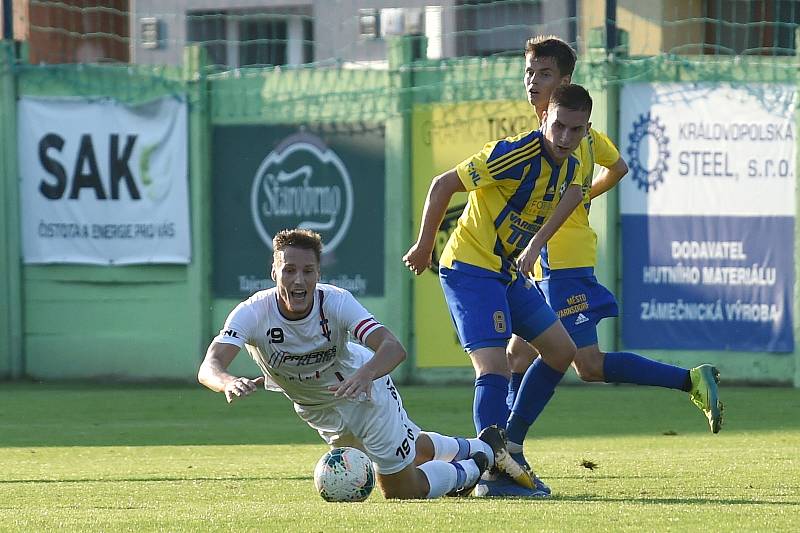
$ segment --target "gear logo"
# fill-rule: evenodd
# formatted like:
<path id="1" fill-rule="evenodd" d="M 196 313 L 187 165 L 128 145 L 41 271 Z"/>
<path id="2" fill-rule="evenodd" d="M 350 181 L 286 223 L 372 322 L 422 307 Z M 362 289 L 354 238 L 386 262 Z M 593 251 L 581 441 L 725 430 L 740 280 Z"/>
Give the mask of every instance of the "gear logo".
<path id="1" fill-rule="evenodd" d="M 664 175 L 668 168 L 668 160 L 670 153 L 668 149 L 669 139 L 666 135 L 664 126 L 657 117 L 653 117 L 649 111 L 645 114 L 640 114 L 638 119 L 633 125 L 633 130 L 629 135 L 629 145 L 627 150 L 632 177 L 638 187 L 646 193 L 656 189 L 659 183 L 663 183 Z"/>

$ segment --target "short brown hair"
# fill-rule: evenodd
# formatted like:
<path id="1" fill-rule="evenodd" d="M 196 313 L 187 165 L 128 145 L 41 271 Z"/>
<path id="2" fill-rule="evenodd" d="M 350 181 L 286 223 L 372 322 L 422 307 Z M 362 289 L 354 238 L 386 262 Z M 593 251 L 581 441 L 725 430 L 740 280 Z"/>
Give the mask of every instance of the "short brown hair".
<path id="1" fill-rule="evenodd" d="M 563 107 L 575 111 L 587 111 L 591 116 L 592 106 L 592 101 L 591 97 L 586 89 L 580 85 L 574 84 L 561 85 L 554 89 L 549 100 L 549 104 Z"/>
<path id="2" fill-rule="evenodd" d="M 322 240 L 320 234 L 311 230 L 295 228 L 296 229 L 286 229 L 282 230 L 275 235 L 273 239 L 273 243 L 274 257 L 279 252 L 284 250 L 287 247 L 294 247 L 302 249 L 312 250 L 314 253 L 318 262 L 320 261 L 322 250 Z"/>
<path id="3" fill-rule="evenodd" d="M 553 35 L 541 35 L 527 39 L 525 50 L 525 54 L 531 54 L 537 58 L 549 57 L 554 59 L 562 76 L 573 74 L 576 62 L 576 54 L 572 47 L 563 40 Z"/>

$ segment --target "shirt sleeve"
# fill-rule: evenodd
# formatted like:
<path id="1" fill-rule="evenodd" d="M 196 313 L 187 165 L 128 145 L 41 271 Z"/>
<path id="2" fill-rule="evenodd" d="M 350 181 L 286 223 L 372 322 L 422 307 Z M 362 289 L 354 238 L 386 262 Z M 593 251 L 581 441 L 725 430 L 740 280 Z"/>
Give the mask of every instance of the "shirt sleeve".
<path id="1" fill-rule="evenodd" d="M 603 133 L 591 130 L 591 134 L 593 138 L 594 153 L 595 157 L 595 163 L 599 165 L 607 168 L 614 164 L 620 158 L 620 154 L 617 148 L 607 135 Z"/>
<path id="2" fill-rule="evenodd" d="M 347 291 L 343 291 L 343 295 L 338 314 L 338 319 L 345 327 L 361 344 L 365 344 L 367 337 L 373 332 L 379 329 L 383 326 L 353 297 L 351 293 Z"/>
<path id="3" fill-rule="evenodd" d="M 214 339 L 214 342 L 237 345 L 240 349 L 246 344 L 256 330 L 257 322 L 257 317 L 255 311 L 251 302 L 246 301 L 241 303 L 229 314 L 223 327 Z"/>
<path id="4" fill-rule="evenodd" d="M 531 159 L 541 153 L 541 140 L 538 132 L 531 132 L 519 136 L 487 143 L 481 151 L 464 160 L 455 167 L 461 181 L 468 191 L 479 189 L 484 187 L 497 186 L 505 182 L 513 182 L 518 183 L 525 175 L 525 167 Z"/>

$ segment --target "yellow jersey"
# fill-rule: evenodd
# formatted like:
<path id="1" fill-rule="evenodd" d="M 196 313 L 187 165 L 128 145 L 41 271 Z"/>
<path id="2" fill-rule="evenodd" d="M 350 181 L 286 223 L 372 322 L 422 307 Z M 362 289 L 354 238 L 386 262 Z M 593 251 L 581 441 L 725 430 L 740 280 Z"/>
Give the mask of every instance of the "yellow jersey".
<path id="1" fill-rule="evenodd" d="M 582 206 L 578 206 L 548 242 L 534 268 L 534 278 L 540 280 L 550 275 L 550 271 L 596 266 L 597 235 L 589 224 L 590 194 L 595 164 L 608 168 L 620 158 L 619 152 L 608 136 L 591 128 L 589 134 L 582 140 L 576 153 L 582 163 L 580 176 L 583 195 Z"/>
<path id="2" fill-rule="evenodd" d="M 514 260 L 550 216 L 566 188 L 580 174 L 580 161 L 573 153 L 560 166 L 546 153 L 542 131 L 534 130 L 512 137 L 487 143 L 482 150 L 457 165 L 456 170 L 468 193 L 468 201 L 441 255 L 440 266 L 458 269 L 458 263 L 475 266 L 504 277 L 512 278 L 515 272 Z"/>

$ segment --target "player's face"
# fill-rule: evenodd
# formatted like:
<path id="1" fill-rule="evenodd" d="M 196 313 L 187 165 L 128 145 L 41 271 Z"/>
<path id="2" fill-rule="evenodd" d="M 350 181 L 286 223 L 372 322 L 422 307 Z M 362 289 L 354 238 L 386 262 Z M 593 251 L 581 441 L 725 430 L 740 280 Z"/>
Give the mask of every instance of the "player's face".
<path id="1" fill-rule="evenodd" d="M 561 163 L 577 148 L 590 127 L 588 112 L 572 110 L 565 107 L 551 104 L 543 115 L 542 126 L 544 133 L 546 149 L 557 163 Z"/>
<path id="2" fill-rule="evenodd" d="M 551 95 L 554 89 L 562 84 L 570 83 L 571 76 L 561 74 L 555 59 L 551 57 L 536 57 L 531 53 L 527 53 L 525 59 L 525 72 L 524 81 L 527 97 L 530 104 L 540 109 L 546 109 Z"/>
<path id="3" fill-rule="evenodd" d="M 319 263 L 313 250 L 298 248 L 289 246 L 275 254 L 272 270 L 272 278 L 276 282 L 278 293 L 278 304 L 281 311 L 287 318 L 296 319 L 306 316 L 313 306 L 315 287 L 320 277 Z"/>

